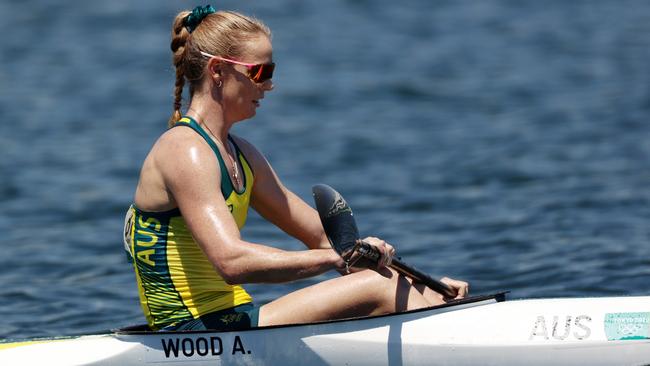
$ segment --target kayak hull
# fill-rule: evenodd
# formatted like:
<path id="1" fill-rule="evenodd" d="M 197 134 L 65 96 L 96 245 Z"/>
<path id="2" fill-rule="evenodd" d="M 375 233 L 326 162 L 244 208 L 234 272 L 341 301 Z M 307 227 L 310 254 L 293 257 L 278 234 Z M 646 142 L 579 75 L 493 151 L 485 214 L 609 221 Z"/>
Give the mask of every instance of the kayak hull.
<path id="1" fill-rule="evenodd" d="M 503 301 L 503 295 L 478 297 L 438 307 L 390 315 L 297 325 L 268 327 L 232 332 L 204 331 L 180 332 L 147 332 L 130 328 L 104 334 L 0 344 L 0 365 L 46 364 L 51 365 L 271 365 L 502 365 L 545 365 L 552 364 L 575 365 L 650 365 L 650 297 L 624 297 L 526 300 Z"/>

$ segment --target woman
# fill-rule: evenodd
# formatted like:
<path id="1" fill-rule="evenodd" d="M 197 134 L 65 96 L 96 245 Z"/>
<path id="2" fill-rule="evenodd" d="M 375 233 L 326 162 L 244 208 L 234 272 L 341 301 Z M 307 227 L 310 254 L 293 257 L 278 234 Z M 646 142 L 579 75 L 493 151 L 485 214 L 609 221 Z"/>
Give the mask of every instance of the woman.
<path id="1" fill-rule="evenodd" d="M 392 246 L 376 238 L 364 239 L 381 250 L 383 258 L 378 268 L 362 270 L 358 268 L 352 273 L 296 291 L 260 307 L 252 305 L 252 298 L 239 284 L 287 282 L 318 275 L 333 269 L 342 270 L 346 264 L 330 247 L 316 211 L 283 186 L 264 156 L 246 140 L 228 133 L 233 124 L 254 116 L 265 94 L 273 89 L 272 75 L 273 71 L 271 36 L 269 29 L 259 21 L 233 12 L 216 12 L 209 6 L 179 13 L 174 20 L 171 46 L 176 73 L 174 112 L 169 122 L 171 127 L 155 143 L 143 164 L 127 230 L 128 248 L 134 263 L 142 307 L 151 329 L 234 329 L 385 313 L 429 306 L 443 302 L 442 296 L 395 273 L 386 266 L 394 252 Z M 243 240 L 239 233 L 245 222 L 249 204 L 265 218 L 304 243 L 311 250 L 287 251 Z M 190 104 L 185 115 L 181 116 L 181 97 L 185 81 L 189 83 Z M 465 282 L 443 279 L 462 298 L 469 288 Z"/>

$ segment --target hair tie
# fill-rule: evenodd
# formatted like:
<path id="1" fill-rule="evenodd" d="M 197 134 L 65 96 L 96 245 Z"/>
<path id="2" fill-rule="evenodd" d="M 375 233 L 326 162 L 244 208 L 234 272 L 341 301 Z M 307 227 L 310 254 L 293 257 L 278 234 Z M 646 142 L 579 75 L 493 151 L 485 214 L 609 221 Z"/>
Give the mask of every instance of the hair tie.
<path id="1" fill-rule="evenodd" d="M 188 32 L 192 33 L 205 17 L 210 14 L 217 12 L 210 4 L 205 6 L 199 6 L 195 7 L 192 11 L 184 20 L 183 25 L 187 28 Z"/>

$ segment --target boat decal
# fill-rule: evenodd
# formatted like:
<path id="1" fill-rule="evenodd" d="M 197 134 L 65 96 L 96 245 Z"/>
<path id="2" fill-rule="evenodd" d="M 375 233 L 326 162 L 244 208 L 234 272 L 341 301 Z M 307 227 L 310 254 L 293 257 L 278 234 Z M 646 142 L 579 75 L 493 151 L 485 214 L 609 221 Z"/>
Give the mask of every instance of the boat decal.
<path id="1" fill-rule="evenodd" d="M 561 316 L 555 315 L 551 317 L 549 316 L 539 315 L 535 321 L 529 337 L 529 341 L 540 340 L 557 340 L 561 341 L 568 340 L 583 340 L 588 339 L 591 335 L 591 331 L 590 324 L 592 319 L 589 315 L 565 316 Z"/>
<path id="2" fill-rule="evenodd" d="M 650 312 L 628 312 L 626 313 L 607 313 L 604 320 L 604 327 L 606 336 L 609 341 L 627 340 L 650 339 Z"/>
<path id="3" fill-rule="evenodd" d="M 254 352 L 244 344 L 242 337 L 238 335 L 230 336 L 218 336 L 206 334 L 197 334 L 197 335 L 163 337 L 157 338 L 158 342 L 147 344 L 147 362 L 151 363 L 194 360 L 217 359 L 224 357 L 234 357 L 250 355 Z"/>

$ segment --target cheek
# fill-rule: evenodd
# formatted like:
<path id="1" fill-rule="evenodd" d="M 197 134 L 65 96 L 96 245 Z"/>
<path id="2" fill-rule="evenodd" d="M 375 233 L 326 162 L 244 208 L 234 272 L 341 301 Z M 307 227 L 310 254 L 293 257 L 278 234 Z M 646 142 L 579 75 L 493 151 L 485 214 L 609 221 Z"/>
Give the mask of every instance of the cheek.
<path id="1" fill-rule="evenodd" d="M 223 96 L 222 102 L 228 119 L 235 120 L 237 121 L 249 118 L 255 115 L 255 106 L 253 102 L 253 94 L 251 91 L 247 90 L 233 88 L 231 89 L 224 89 L 222 96 Z"/>
<path id="2" fill-rule="evenodd" d="M 240 104 L 245 97 L 246 93 L 245 94 L 240 86 L 236 81 L 228 84 L 222 91 L 222 99 L 223 103 L 228 107 L 234 107 Z"/>
<path id="3" fill-rule="evenodd" d="M 226 98 L 231 101 L 239 101 L 248 98 L 255 93 L 253 89 L 250 84 L 249 86 L 250 81 L 248 79 L 242 80 L 234 78 L 224 85 L 223 94 L 225 100 Z"/>

